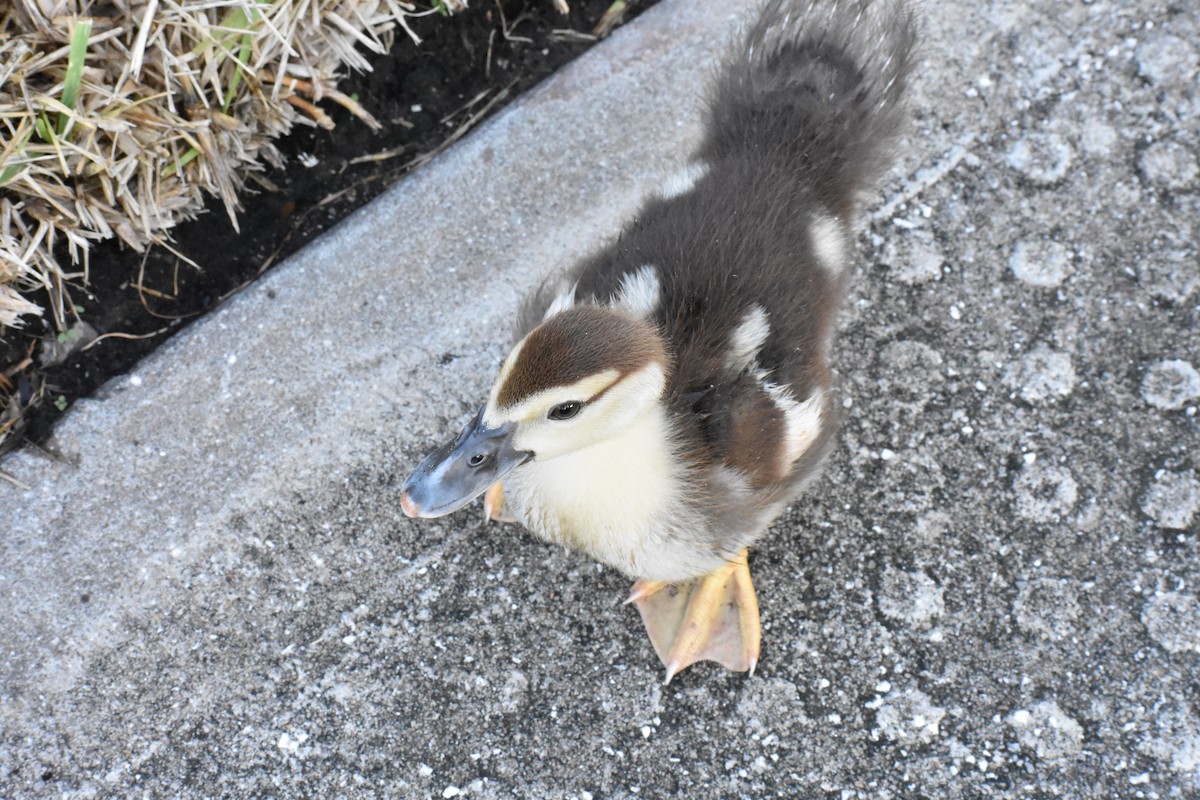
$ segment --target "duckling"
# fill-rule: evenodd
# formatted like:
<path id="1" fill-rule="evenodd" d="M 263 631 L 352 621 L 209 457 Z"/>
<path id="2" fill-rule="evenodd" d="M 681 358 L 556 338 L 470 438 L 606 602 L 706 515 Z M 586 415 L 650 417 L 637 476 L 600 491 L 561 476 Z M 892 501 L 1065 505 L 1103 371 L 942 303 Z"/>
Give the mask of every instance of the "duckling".
<path id="1" fill-rule="evenodd" d="M 615 243 L 546 283 L 528 299 L 518 321 L 516 339 L 482 408 L 453 440 L 429 454 L 404 483 L 400 501 L 409 517 L 436 517 L 455 511 L 483 493 L 488 519 L 515 520 L 543 539 L 576 548 L 636 579 L 631 595 L 669 680 L 700 659 L 752 674 L 761 655 L 759 609 L 748 567 L 747 552 L 814 475 L 829 447 L 837 422 L 829 355 L 837 308 L 852 269 L 855 214 L 889 160 L 905 115 L 901 102 L 916 37 L 916 18 L 904 0 L 769 0 L 710 90 L 705 137 L 692 158 L 646 202 Z"/>

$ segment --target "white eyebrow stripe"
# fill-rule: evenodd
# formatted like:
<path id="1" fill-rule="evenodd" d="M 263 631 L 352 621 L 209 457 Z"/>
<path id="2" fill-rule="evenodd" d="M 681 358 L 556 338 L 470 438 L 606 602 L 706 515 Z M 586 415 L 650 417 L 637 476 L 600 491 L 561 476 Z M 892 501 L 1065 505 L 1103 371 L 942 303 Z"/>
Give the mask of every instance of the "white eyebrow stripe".
<path id="1" fill-rule="evenodd" d="M 647 264 L 622 276 L 620 287 L 611 305 L 637 318 L 646 319 L 650 317 L 660 304 L 661 286 L 655 266 Z"/>
<path id="2" fill-rule="evenodd" d="M 729 347 L 725 361 L 726 368 L 733 372 L 740 372 L 751 364 L 757 357 L 770 332 L 766 310 L 754 303 L 730 336 Z"/>
<path id="3" fill-rule="evenodd" d="M 708 163 L 698 161 L 689 163 L 679 168 L 664 180 L 658 189 L 657 194 L 664 199 L 672 199 L 690 192 L 701 179 L 708 175 L 710 169 Z"/>
<path id="4" fill-rule="evenodd" d="M 551 386 L 508 406 L 500 406 L 491 400 L 485 412 L 484 423 L 494 427 L 509 422 L 520 422 L 540 415 L 557 403 L 569 401 L 589 401 L 596 395 L 614 386 L 622 377 L 621 373 L 614 369 L 607 369 L 583 378 L 573 384 L 565 386 Z"/>
<path id="5" fill-rule="evenodd" d="M 809 230 L 811 244 L 818 263 L 830 276 L 839 277 L 845 270 L 847 263 L 847 244 L 844 229 L 837 219 L 829 215 L 819 214 L 811 222 Z"/>

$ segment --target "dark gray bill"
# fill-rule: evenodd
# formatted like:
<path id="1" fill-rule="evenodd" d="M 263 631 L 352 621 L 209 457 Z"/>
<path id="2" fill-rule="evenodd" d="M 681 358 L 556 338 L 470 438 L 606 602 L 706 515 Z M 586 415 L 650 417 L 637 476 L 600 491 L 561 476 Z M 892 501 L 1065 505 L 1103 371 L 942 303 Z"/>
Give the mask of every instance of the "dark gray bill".
<path id="1" fill-rule="evenodd" d="M 511 440 L 516 427 L 514 422 L 491 429 L 484 424 L 482 408 L 455 439 L 430 453 L 406 480 L 401 493 L 401 508 L 407 516 L 428 518 L 441 516 L 454 512 L 481 494 L 511 471 L 532 458 L 532 453 L 513 450 Z"/>

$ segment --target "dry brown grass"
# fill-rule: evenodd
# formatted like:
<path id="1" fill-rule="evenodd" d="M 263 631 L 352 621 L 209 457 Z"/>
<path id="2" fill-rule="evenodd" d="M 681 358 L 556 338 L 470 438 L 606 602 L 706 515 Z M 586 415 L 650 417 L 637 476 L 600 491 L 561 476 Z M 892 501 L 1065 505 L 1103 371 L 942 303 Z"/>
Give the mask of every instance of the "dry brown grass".
<path id="1" fill-rule="evenodd" d="M 25 314 L 46 314 L 61 331 L 73 322 L 72 286 L 86 281 L 90 243 L 115 236 L 140 252 L 153 243 L 169 247 L 169 229 L 200 211 L 205 192 L 220 198 L 236 227 L 239 192 L 249 174 L 281 159 L 271 141 L 298 123 L 332 126 L 320 104 L 342 103 L 369 126 L 378 123 L 354 101 L 335 90 L 339 70 L 369 68 L 364 52 L 385 52 L 396 28 L 410 32 L 405 21 L 417 12 L 411 4 L 395 0 L 17 0 L 0 4 L 0 329 L 20 325 Z M 49 307 L 41 308 L 27 297 L 36 289 L 45 289 Z"/>

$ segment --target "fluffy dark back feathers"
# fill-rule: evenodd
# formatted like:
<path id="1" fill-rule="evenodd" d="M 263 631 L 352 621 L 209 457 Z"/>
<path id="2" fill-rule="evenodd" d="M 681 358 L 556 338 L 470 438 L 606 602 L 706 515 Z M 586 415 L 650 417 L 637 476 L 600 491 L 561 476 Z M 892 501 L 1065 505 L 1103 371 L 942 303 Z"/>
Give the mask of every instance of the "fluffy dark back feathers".
<path id="1" fill-rule="evenodd" d="M 916 21 L 905 0 L 770 0 L 711 86 L 707 135 L 694 157 L 706 169 L 689 192 L 667 199 L 652 196 L 614 243 L 546 284 L 529 302 L 519 323 L 519 337 L 537 326 L 555 293 L 574 283 L 578 303 L 609 303 L 620 291 L 622 276 L 650 264 L 661 284 L 661 302 L 649 319 L 666 343 L 672 368 L 667 403 L 682 415 L 704 416 L 704 406 L 722 407 L 719 386 L 729 384 L 723 371 L 730 335 L 752 306 L 762 308 L 771 329 L 756 364 L 800 400 L 831 381 L 823 353 L 851 264 L 832 269 L 818 262 L 813 221 L 824 217 L 849 224 L 862 197 L 884 171 L 905 115 L 901 100 L 916 38 Z"/>
<path id="2" fill-rule="evenodd" d="M 791 173 L 835 201 L 845 201 L 846 195 L 868 188 L 888 162 L 893 139 L 905 120 L 901 100 L 917 37 L 917 22 L 912 9 L 902 0 L 769 0 L 746 36 L 740 54 L 725 65 L 710 96 L 710 124 L 701 156 L 716 159 L 751 150 L 775 152 Z"/>

